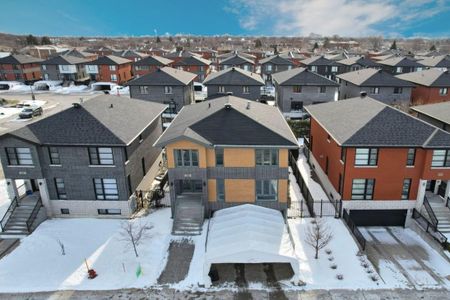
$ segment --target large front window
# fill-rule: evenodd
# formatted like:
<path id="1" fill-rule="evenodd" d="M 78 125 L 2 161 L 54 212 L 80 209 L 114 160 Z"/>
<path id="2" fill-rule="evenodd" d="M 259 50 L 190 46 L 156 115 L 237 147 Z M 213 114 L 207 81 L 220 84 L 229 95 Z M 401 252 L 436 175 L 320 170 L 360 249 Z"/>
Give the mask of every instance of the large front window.
<path id="1" fill-rule="evenodd" d="M 432 167 L 450 167 L 450 150 L 435 150 L 433 151 L 432 162 Z"/>
<path id="2" fill-rule="evenodd" d="M 373 196 L 375 181 L 374 179 L 353 179 L 352 186 L 352 199 L 355 200 L 372 200 Z"/>
<path id="3" fill-rule="evenodd" d="M 198 152 L 197 150 L 193 150 L 177 149 L 178 150 L 174 150 L 176 165 L 178 167 L 183 167 L 198 166 Z"/>
<path id="4" fill-rule="evenodd" d="M 165 86 L 164 88 L 165 94 L 172 94 L 173 92 L 172 86 Z"/>
<path id="5" fill-rule="evenodd" d="M 355 152 L 355 165 L 358 166 L 375 166 L 377 165 L 378 153 L 378 149 L 376 148 L 357 148 Z"/>
<path id="6" fill-rule="evenodd" d="M 278 149 L 256 149 L 255 151 L 256 161 L 256 165 L 259 166 L 274 166 L 278 165 Z"/>
<path id="7" fill-rule="evenodd" d="M 118 189 L 116 179 L 115 179 L 94 178 L 94 185 L 96 197 L 97 200 L 118 200 L 119 198 Z"/>
<path id="8" fill-rule="evenodd" d="M 90 164 L 93 165 L 113 165 L 114 163 L 112 148 L 98 147 L 89 147 L 89 152 Z"/>
<path id="9" fill-rule="evenodd" d="M 6 152 L 9 166 L 10 165 L 33 165 L 33 162 L 30 148 L 6 148 Z"/>
<path id="10" fill-rule="evenodd" d="M 256 199 L 259 200 L 277 200 L 277 180 L 256 180 Z"/>

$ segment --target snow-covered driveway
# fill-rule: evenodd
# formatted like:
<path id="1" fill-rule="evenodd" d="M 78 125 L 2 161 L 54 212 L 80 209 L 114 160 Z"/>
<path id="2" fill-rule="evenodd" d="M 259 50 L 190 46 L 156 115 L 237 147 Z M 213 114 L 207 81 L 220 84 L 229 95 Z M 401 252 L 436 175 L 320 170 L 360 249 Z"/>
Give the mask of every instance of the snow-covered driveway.
<path id="1" fill-rule="evenodd" d="M 402 282 L 407 286 L 419 289 L 426 288 L 450 288 L 450 263 L 412 230 L 407 228 L 393 227 L 361 227 L 360 229 L 367 241 L 367 255 L 378 270 L 381 277 L 388 285 L 395 285 L 394 282 Z"/>

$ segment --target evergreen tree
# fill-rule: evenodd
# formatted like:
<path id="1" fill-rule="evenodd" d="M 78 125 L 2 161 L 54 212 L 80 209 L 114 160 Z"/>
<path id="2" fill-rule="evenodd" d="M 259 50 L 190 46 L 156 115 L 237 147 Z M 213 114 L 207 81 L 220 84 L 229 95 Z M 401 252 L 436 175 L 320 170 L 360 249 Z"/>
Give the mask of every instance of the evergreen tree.
<path id="1" fill-rule="evenodd" d="M 39 43 L 37 39 L 37 38 L 30 34 L 30 36 L 29 34 L 26 38 L 26 44 L 29 45 L 38 45 Z"/>
<path id="2" fill-rule="evenodd" d="M 315 50 L 319 48 L 319 46 L 317 42 L 315 42 L 312 50 L 314 51 Z"/>
<path id="3" fill-rule="evenodd" d="M 159 36 L 157 36 L 156 41 L 156 43 L 161 43 L 161 40 Z"/>
<path id="4" fill-rule="evenodd" d="M 52 43 L 50 39 L 48 38 L 50 37 L 44 36 L 41 38 L 41 45 L 51 45 Z"/>
<path id="5" fill-rule="evenodd" d="M 396 40 L 394 40 L 390 48 L 392 50 L 397 50 Z"/>
<path id="6" fill-rule="evenodd" d="M 432 51 L 436 51 L 437 50 L 435 45 L 433 44 L 430 48 L 429 50 Z"/>
<path id="7" fill-rule="evenodd" d="M 323 48 L 329 48 L 330 46 L 330 42 L 328 37 L 325 37 L 324 43 L 323 44 Z"/>
<path id="8" fill-rule="evenodd" d="M 262 47 L 262 43 L 260 39 L 256 39 L 255 42 L 255 48 L 259 48 Z"/>

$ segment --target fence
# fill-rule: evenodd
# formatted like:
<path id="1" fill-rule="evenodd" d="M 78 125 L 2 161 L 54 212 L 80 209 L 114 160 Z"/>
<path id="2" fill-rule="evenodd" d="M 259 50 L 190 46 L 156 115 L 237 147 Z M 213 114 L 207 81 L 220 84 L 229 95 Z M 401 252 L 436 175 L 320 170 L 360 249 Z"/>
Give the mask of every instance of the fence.
<path id="1" fill-rule="evenodd" d="M 419 225 L 421 227 L 435 239 L 440 243 L 445 243 L 447 242 L 447 238 L 439 231 L 435 225 L 431 223 L 421 214 L 415 209 L 413 209 L 413 213 L 412 217 Z"/>
<path id="2" fill-rule="evenodd" d="M 359 230 L 357 226 L 354 224 L 346 210 L 343 210 L 343 218 L 348 226 L 353 235 L 361 246 L 362 250 L 365 250 L 366 244 L 366 240 L 362 234 Z"/>

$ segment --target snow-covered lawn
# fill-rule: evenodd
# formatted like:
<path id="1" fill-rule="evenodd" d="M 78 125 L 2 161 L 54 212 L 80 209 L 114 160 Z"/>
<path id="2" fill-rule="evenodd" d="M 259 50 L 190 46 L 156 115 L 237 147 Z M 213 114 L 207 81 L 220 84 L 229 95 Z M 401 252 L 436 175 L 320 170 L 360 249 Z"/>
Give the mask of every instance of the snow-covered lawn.
<path id="1" fill-rule="evenodd" d="M 359 250 L 355 242 L 341 219 L 337 219 L 330 217 L 321 218 L 332 233 L 333 237 L 330 243 L 323 249 L 319 253 L 319 259 L 314 258 L 314 249 L 304 241 L 313 218 L 289 219 L 288 223 L 294 239 L 296 254 L 299 260 L 300 270 L 300 278 L 305 284 L 304 289 L 363 289 L 382 288 L 383 284 L 380 280 L 372 265 L 367 259 L 365 255 L 358 255 Z M 338 274 L 344 275 L 342 280 L 337 279 Z M 326 250 L 331 250 L 331 253 L 327 255 Z M 375 276 L 376 282 L 370 277 Z M 336 268 L 332 269 L 333 264 Z"/>
<path id="2" fill-rule="evenodd" d="M 5 179 L 0 179 L 0 219 L 2 219 L 10 203 L 10 200 L 7 192 L 6 181 Z M 0 171 L 1 173 L 1 169 Z"/>
<path id="3" fill-rule="evenodd" d="M 68 289 L 83 290 L 99 290 L 149 286 L 155 284 L 158 277 L 165 264 L 165 258 L 171 237 L 170 233 L 172 224 L 170 216 L 170 209 L 161 209 L 145 217 L 135 219 L 131 222 L 140 222 L 155 226 L 150 232 L 152 236 L 144 241 L 138 248 L 140 257 L 136 258 L 129 244 L 122 240 L 121 225 L 124 220 L 93 219 L 56 219 L 48 220 L 41 224 L 33 234 L 21 240 L 19 247 L 0 261 L 0 292 L 18 292 L 64 290 Z M 92 280 L 87 279 L 87 273 L 84 259 L 87 259 L 89 265 L 98 273 L 98 277 Z M 65 245 L 66 255 L 61 255 L 58 239 Z M 142 276 L 136 277 L 136 271 L 140 264 L 142 271 Z"/>
<path id="4" fill-rule="evenodd" d="M 297 165 L 302 176 L 305 181 L 306 186 L 307 185 L 313 199 L 317 201 L 322 200 L 327 200 L 328 198 L 327 194 L 324 191 L 322 187 L 319 182 L 317 182 L 312 178 L 312 174 L 311 169 L 304 154 L 300 151 L 299 157 L 297 163 Z"/>

